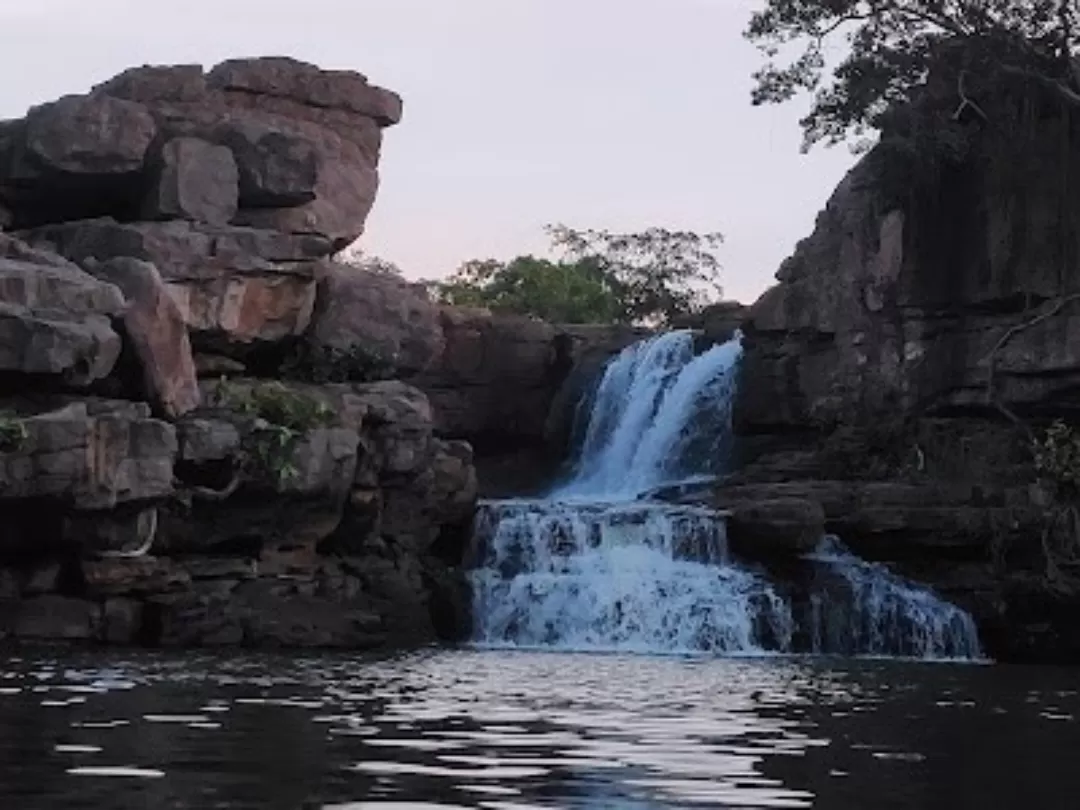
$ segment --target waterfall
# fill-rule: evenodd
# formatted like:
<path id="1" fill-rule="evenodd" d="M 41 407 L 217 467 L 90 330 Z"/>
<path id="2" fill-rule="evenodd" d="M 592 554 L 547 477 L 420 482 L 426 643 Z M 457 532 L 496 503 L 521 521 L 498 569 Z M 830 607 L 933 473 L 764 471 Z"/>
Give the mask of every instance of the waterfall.
<path id="1" fill-rule="evenodd" d="M 503 500 L 482 505 L 476 537 L 485 550 L 486 565 L 473 574 L 480 642 L 491 645 L 554 646 L 563 649 L 733 653 L 789 646 L 792 631 L 790 609 L 766 581 L 729 562 L 723 522 L 707 509 L 640 503 L 572 503 Z"/>
<path id="2" fill-rule="evenodd" d="M 891 655 L 931 659 L 979 659 L 982 655 L 976 627 L 970 614 L 936 596 L 930 591 L 895 575 L 884 566 L 863 561 L 852 553 L 835 537 L 826 537 L 808 559 L 815 563 L 815 582 L 810 594 L 812 652 L 836 654 Z"/>
<path id="3" fill-rule="evenodd" d="M 557 497 L 629 500 L 660 486 L 690 477 L 723 472 L 729 456 L 730 424 L 736 369 L 741 353 L 741 336 L 694 357 L 694 335 L 688 331 L 675 331 L 629 346 L 608 365 L 593 399 L 575 477 L 553 493 Z"/>
<path id="4" fill-rule="evenodd" d="M 696 355 L 694 335 L 678 330 L 635 343 L 608 363 L 574 433 L 583 437 L 573 476 L 545 498 L 489 501 L 480 504 L 474 539 L 475 568 L 470 572 L 477 642 L 486 645 L 588 650 L 733 654 L 771 651 L 907 656 L 925 658 L 978 658 L 980 647 L 969 615 L 879 566 L 863 562 L 832 541 L 804 560 L 814 571 L 808 591 L 787 597 L 763 573 L 740 564 L 728 554 L 724 518 L 709 508 L 650 501 L 648 494 L 670 485 L 725 473 L 731 460 L 731 411 L 741 350 L 741 336 Z"/>

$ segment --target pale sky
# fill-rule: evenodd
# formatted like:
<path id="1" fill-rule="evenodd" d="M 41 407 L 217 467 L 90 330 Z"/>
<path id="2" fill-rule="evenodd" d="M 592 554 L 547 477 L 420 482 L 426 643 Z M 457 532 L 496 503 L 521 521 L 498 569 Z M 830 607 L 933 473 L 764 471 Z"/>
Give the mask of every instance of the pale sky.
<path id="1" fill-rule="evenodd" d="M 288 55 L 333 68 L 355 69 L 404 96 L 405 119 L 386 133 L 381 192 L 362 244 L 365 249 L 397 263 L 413 278 L 444 276 L 464 260 L 545 251 L 544 223 L 629 231 L 654 226 L 724 233 L 725 296 L 749 302 L 769 285 L 780 262 L 811 229 L 815 215 L 854 158 L 842 147 L 800 155 L 798 120 L 806 105 L 755 109 L 749 104 L 750 76 L 760 56 L 740 35 L 757 0 L 184 0 L 0 0 L 0 119 L 21 116 L 28 106 L 87 88 L 131 65 L 201 62 L 207 66 L 233 56 Z"/>

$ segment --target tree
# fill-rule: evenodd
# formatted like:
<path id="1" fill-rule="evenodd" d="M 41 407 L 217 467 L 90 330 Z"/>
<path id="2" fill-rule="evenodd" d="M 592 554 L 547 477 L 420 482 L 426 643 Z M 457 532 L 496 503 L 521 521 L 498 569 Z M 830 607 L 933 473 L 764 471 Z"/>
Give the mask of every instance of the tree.
<path id="1" fill-rule="evenodd" d="M 949 80 L 955 88 L 955 120 L 966 114 L 987 117 L 970 90 L 974 83 L 987 88 L 1007 82 L 1025 81 L 1046 88 L 1067 104 L 1080 106 L 1080 79 L 1073 58 L 1076 48 L 1080 0 L 766 0 L 764 9 L 753 14 L 745 35 L 770 59 L 755 75 L 754 104 L 786 102 L 804 92 L 814 95 L 810 112 L 801 120 L 805 150 L 820 142 L 832 145 L 881 126 L 883 117 L 893 108 L 912 101 L 931 75 Z M 836 39 L 846 40 L 847 56 L 830 67 L 827 55 Z"/>
<path id="2" fill-rule="evenodd" d="M 577 262 L 556 262 L 532 256 L 520 256 L 505 264 L 494 260 L 467 261 L 447 282 L 435 283 L 436 296 L 443 302 L 459 306 L 479 306 L 499 311 L 532 316 L 556 323 L 610 323 L 619 320 L 622 314 L 618 295 L 610 280 L 598 266 L 589 260 Z"/>
<path id="3" fill-rule="evenodd" d="M 623 320 L 630 322 L 667 323 L 676 317 L 696 311 L 722 293 L 718 282 L 721 266 L 716 252 L 724 238 L 718 233 L 699 234 L 688 231 L 671 231 L 661 228 L 651 228 L 638 233 L 622 234 L 601 230 L 573 230 L 561 224 L 547 227 L 555 247 L 575 262 L 591 262 L 607 276 L 619 297 Z"/>
<path id="4" fill-rule="evenodd" d="M 530 315 L 556 323 L 667 323 L 706 304 L 720 290 L 716 282 L 720 267 L 715 251 L 721 240 L 720 234 L 700 234 L 654 228 L 639 233 L 623 234 L 592 230 L 577 231 L 560 225 L 547 227 L 557 260 L 522 255 L 506 263 L 491 259 L 468 261 L 446 281 L 429 283 L 437 298 L 447 303 L 462 306 L 482 306 L 495 310 Z"/>

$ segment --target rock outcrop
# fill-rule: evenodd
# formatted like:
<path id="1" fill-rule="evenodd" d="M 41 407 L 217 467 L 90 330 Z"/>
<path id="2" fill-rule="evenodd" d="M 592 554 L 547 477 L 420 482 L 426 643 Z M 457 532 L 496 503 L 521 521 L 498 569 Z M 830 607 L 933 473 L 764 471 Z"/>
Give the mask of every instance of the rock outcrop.
<path id="1" fill-rule="evenodd" d="M 736 420 L 748 466 L 721 495 L 723 504 L 780 497 L 805 498 L 824 507 L 826 526 L 863 557 L 896 564 L 975 611 L 993 655 L 1016 659 L 1080 660 L 1080 638 L 1068 617 L 1080 604 L 1080 586 L 1072 569 L 1076 538 L 1062 538 L 1044 472 L 1034 468 L 1032 441 L 1054 417 L 1074 423 L 1080 364 L 1076 336 L 1080 279 L 1075 260 L 1080 231 L 1072 155 L 1080 154 L 1080 142 L 1069 112 L 1040 91 L 979 96 L 994 123 L 953 119 L 952 85 L 938 98 L 932 85 L 919 105 L 894 112 L 879 144 L 861 160 L 834 192 L 811 234 L 782 266 L 772 287 L 749 310 Z"/>
<path id="2" fill-rule="evenodd" d="M 23 120 L 0 124 L 0 227 L 16 229 L 0 235 L 0 638 L 127 644 L 370 647 L 458 636 L 467 627 L 466 590 L 458 568 L 478 491 L 471 447 L 436 436 L 436 417 L 425 393 L 403 382 L 369 380 L 387 373 L 414 377 L 443 358 L 443 334 L 437 309 L 404 282 L 332 263 L 328 257 L 360 235 L 375 196 L 382 129 L 401 120 L 401 99 L 355 73 L 326 71 L 287 58 L 228 61 L 208 72 L 193 66 L 136 68 L 80 95 L 35 108 Z"/>

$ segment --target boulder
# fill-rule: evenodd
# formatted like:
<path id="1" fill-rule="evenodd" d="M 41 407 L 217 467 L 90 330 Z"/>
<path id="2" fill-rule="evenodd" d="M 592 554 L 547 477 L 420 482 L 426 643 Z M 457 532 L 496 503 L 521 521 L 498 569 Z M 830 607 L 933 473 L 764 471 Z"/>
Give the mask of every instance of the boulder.
<path id="1" fill-rule="evenodd" d="M 124 331 L 141 366 L 145 394 L 159 411 L 173 420 L 199 406 L 200 395 L 188 332 L 182 312 L 153 264 L 133 258 L 116 258 L 104 262 L 88 261 L 87 266 L 95 276 L 120 288 L 128 302 L 123 318 Z"/>
<path id="2" fill-rule="evenodd" d="M 329 242 L 319 237 L 297 236 L 240 227 L 220 227 L 187 222 L 121 224 L 105 218 L 42 228 L 26 235 L 37 245 L 47 246 L 76 261 L 129 256 L 154 263 L 184 318 L 195 350 L 243 353 L 254 345 L 275 342 L 303 332 L 309 324 L 316 293 L 316 266 L 312 261 L 330 250 Z"/>
<path id="3" fill-rule="evenodd" d="M 221 125 L 215 136 L 233 152 L 239 173 L 239 202 L 243 208 L 278 208 L 305 205 L 316 198 L 319 173 L 319 156 L 311 141 L 253 117 L 237 117 Z"/>
<path id="4" fill-rule="evenodd" d="M 155 180 L 144 205 L 145 218 L 150 219 L 185 219 L 217 225 L 226 225 L 234 218 L 238 207 L 240 179 L 236 161 L 231 150 L 197 138 L 182 137 L 169 140 L 162 148 Z"/>
<path id="5" fill-rule="evenodd" d="M 160 499 L 172 493 L 173 460 L 176 452 L 175 431 L 171 425 L 150 418 L 149 408 L 141 404 L 91 401 L 78 401 L 43 413 L 6 418 L 19 427 L 18 436 L 0 451 L 0 502 L 31 499 L 52 501 L 79 510 L 111 509 L 122 503 Z"/>
<path id="6" fill-rule="evenodd" d="M 373 119 L 383 126 L 389 126 L 400 122 L 402 113 L 402 100 L 394 93 L 368 84 L 366 77 L 356 72 L 322 70 L 312 64 L 286 57 L 268 57 L 266 58 L 229 60 L 216 66 L 208 75 L 208 84 L 216 89 L 255 95 L 280 96 L 309 106 L 347 110 Z"/>
<path id="7" fill-rule="evenodd" d="M 87 96 L 68 96 L 58 101 L 35 108 L 27 115 L 20 160 L 15 169 L 16 181 L 43 172 L 72 175 L 128 175 L 140 172 L 157 131 L 153 118 L 145 107 L 135 102 L 105 96 L 91 95 Z"/>
<path id="8" fill-rule="evenodd" d="M 309 339 L 317 357 L 334 356 L 355 357 L 358 364 L 367 361 L 385 365 L 399 375 L 408 376 L 424 371 L 443 354 L 444 343 L 438 308 L 413 285 L 396 276 L 359 269 L 349 265 L 331 263 L 322 267 Z"/>
<path id="9" fill-rule="evenodd" d="M 50 264 L 0 258 L 0 370 L 30 375 L 52 375 L 73 386 L 85 386 L 106 376 L 113 369 L 120 352 L 120 337 L 113 331 L 110 318 L 123 312 L 124 301 L 116 287 L 99 281 L 75 267 L 62 262 Z M 27 255 L 22 249 L 11 248 L 9 243 L 9 251 Z"/>

